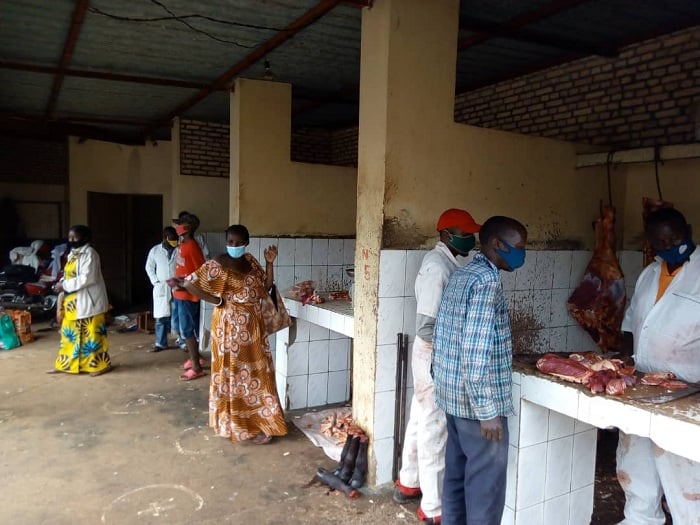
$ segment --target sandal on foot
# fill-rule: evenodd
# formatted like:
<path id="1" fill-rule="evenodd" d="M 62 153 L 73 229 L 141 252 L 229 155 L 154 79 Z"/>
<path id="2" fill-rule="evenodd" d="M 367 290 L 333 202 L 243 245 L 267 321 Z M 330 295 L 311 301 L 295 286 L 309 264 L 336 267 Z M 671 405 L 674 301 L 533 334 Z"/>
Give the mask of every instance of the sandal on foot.
<path id="1" fill-rule="evenodd" d="M 113 367 L 111 365 L 99 371 L 93 372 L 89 374 L 92 377 L 96 377 L 112 371 Z"/>
<path id="2" fill-rule="evenodd" d="M 264 434 L 265 433 L 260 433 L 251 439 L 251 442 L 257 445 L 262 445 L 270 443 L 272 439 L 272 436 Z"/>
<path id="3" fill-rule="evenodd" d="M 191 359 L 187 359 L 180 368 L 186 371 L 192 369 L 192 363 Z M 206 366 L 207 363 L 205 359 L 201 358 L 200 358 L 199 362 L 202 367 Z"/>
<path id="4" fill-rule="evenodd" d="M 207 375 L 205 371 L 203 371 L 197 372 L 190 368 L 190 369 L 186 370 L 181 376 L 180 374 L 180 380 L 185 381 L 190 381 Z"/>

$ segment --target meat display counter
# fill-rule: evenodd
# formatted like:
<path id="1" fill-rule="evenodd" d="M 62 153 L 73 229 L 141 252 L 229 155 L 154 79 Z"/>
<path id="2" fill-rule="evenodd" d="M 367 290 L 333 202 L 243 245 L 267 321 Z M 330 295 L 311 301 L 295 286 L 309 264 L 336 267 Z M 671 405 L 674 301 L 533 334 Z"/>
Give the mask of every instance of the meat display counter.
<path id="1" fill-rule="evenodd" d="M 509 418 L 510 444 L 506 509 L 502 524 L 525 523 L 535 525 L 548 523 L 569 524 L 589 524 L 593 509 L 597 432 L 598 428 L 618 428 L 627 433 L 651 438 L 659 447 L 694 461 L 700 461 L 700 450 L 696 445 L 700 437 L 700 394 L 663 404 L 646 404 L 633 400 L 630 395 L 612 396 L 591 393 L 585 387 L 542 374 L 532 365 L 515 361 L 513 369 L 513 397 L 516 415 Z"/>

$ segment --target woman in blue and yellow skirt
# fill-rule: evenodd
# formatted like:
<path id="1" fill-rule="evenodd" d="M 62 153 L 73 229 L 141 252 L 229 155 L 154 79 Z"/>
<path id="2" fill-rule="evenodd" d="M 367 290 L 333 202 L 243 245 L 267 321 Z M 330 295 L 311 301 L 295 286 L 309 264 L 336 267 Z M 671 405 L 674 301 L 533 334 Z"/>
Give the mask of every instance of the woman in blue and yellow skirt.
<path id="1" fill-rule="evenodd" d="M 64 269 L 64 278 L 54 287 L 62 296 L 58 306 L 57 318 L 61 322 L 60 345 L 54 368 L 50 373 L 64 372 L 74 374 L 85 372 L 93 376 L 101 375 L 113 369 L 108 351 L 108 343 L 105 316 L 108 306 L 107 292 L 101 270 L 99 254 L 89 245 L 90 231 L 86 226 L 76 225 L 70 229 L 68 239 L 71 251 Z"/>

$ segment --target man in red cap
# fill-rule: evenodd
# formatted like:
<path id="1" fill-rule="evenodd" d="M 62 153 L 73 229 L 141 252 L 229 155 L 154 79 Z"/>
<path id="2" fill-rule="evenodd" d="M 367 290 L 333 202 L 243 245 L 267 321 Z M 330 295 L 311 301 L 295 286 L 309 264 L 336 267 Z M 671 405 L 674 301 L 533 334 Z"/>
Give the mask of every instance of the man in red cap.
<path id="1" fill-rule="evenodd" d="M 453 208 L 442 212 L 437 224 L 440 239 L 435 248 L 425 255 L 415 282 L 415 293 L 417 302 L 416 331 L 412 354 L 412 368 L 414 389 L 409 420 L 404 441 L 401 471 L 395 487 L 393 498 L 398 504 L 422 497 L 417 517 L 429 525 L 435 525 L 441 523 L 441 498 L 444 469 L 446 437 L 446 422 L 444 412 L 436 406 L 433 381 L 430 373 L 433 333 L 443 290 L 453 271 L 465 263 L 466 257 L 476 244 L 475 235 L 481 228 L 467 211 Z"/>

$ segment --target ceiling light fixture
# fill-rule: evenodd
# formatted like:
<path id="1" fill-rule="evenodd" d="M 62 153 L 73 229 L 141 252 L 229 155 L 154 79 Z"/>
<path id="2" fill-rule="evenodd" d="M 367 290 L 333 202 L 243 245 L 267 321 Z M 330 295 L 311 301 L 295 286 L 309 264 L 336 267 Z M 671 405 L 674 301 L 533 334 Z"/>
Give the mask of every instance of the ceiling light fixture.
<path id="1" fill-rule="evenodd" d="M 270 63 L 268 60 L 264 60 L 264 69 L 265 71 L 263 77 L 264 80 L 272 81 L 274 80 L 274 76 L 271 70 Z"/>

